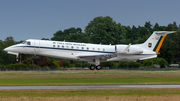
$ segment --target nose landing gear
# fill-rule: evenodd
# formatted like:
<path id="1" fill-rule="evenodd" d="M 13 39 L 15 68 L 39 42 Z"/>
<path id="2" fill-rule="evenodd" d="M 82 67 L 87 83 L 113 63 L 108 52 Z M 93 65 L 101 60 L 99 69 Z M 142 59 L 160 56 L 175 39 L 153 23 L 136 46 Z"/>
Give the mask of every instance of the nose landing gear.
<path id="1" fill-rule="evenodd" d="M 16 57 L 16 61 L 20 61 L 18 59 L 19 54 L 17 54 Z"/>

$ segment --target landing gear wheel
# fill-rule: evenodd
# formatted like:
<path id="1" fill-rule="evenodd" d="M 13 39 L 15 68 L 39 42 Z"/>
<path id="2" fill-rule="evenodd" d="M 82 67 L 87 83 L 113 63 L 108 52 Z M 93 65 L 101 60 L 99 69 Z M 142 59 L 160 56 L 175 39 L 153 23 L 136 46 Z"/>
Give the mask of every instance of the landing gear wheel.
<path id="1" fill-rule="evenodd" d="M 90 65 L 89 69 L 92 70 L 94 70 L 96 68 L 92 65 Z"/>
<path id="2" fill-rule="evenodd" d="M 95 69 L 100 70 L 101 68 L 101 66 L 99 65 L 95 67 L 97 68 Z"/>

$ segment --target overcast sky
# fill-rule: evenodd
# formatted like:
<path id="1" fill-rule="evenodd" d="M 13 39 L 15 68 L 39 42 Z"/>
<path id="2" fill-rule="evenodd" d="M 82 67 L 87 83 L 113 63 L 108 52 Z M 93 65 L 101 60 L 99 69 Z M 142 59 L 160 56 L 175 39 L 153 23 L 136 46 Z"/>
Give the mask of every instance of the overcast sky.
<path id="1" fill-rule="evenodd" d="M 76 27 L 74 28 L 80 27 L 83 31 L 90 21 L 94 18 L 100 16 L 110 16 L 115 22 L 123 24 L 121 25 L 131 26 L 131 28 L 134 24 L 137 28 L 139 25 L 143 27 L 146 21 L 150 21 L 153 26 L 156 22 L 160 25 L 166 26 L 170 23 L 176 22 L 179 27 L 180 21 L 180 0 L 0 0 L 0 40 L 4 40 L 6 37 L 11 36 L 17 41 L 31 39 L 52 38 L 54 33 L 59 30 L 67 29 L 71 27 Z"/>

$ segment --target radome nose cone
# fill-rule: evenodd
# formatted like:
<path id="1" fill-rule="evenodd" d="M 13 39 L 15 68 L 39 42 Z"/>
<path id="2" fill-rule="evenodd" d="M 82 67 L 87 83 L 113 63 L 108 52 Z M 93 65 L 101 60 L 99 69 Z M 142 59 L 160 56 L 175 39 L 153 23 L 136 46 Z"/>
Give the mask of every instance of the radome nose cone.
<path id="1" fill-rule="evenodd" d="M 5 48 L 4 51 L 8 51 L 8 48 Z"/>

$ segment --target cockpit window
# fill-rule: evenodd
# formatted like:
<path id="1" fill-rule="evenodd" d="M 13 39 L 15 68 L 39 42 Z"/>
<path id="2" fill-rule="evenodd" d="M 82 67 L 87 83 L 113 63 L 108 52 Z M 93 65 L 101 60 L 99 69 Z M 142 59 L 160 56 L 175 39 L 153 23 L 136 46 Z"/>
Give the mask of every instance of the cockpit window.
<path id="1" fill-rule="evenodd" d="M 22 44 L 26 44 L 26 41 L 23 41 Z"/>
<path id="2" fill-rule="evenodd" d="M 24 44 L 31 45 L 31 42 L 29 41 L 24 41 L 20 44 Z"/>
<path id="3" fill-rule="evenodd" d="M 31 41 L 30 43 L 28 40 L 27 45 L 31 45 Z"/>

